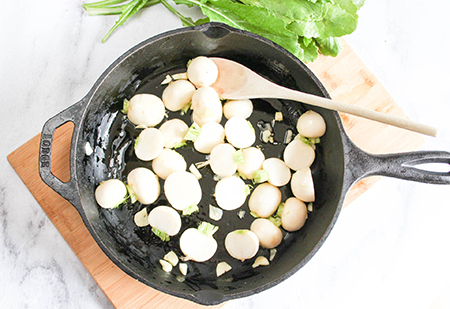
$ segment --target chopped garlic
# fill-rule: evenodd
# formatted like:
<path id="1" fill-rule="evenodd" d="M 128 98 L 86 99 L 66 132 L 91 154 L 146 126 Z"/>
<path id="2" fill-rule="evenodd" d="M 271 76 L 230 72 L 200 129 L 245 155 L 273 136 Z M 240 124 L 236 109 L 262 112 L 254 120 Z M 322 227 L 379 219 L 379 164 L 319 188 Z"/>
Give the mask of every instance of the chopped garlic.
<path id="1" fill-rule="evenodd" d="M 93 152 L 93 150 L 89 142 L 86 142 L 85 147 L 85 152 L 87 156 L 90 156 Z"/>
<path id="2" fill-rule="evenodd" d="M 283 120 L 283 116 L 282 112 L 276 112 L 275 115 L 275 121 L 281 121 Z"/>
<path id="3" fill-rule="evenodd" d="M 172 264 L 171 264 L 168 262 L 164 260 L 159 260 L 160 264 L 161 264 L 162 268 L 165 272 L 171 272 L 173 268 Z"/>
<path id="4" fill-rule="evenodd" d="M 134 215 L 134 221 L 137 226 L 142 227 L 149 225 L 147 209 L 144 207 L 143 209 L 138 212 Z"/>
<path id="5" fill-rule="evenodd" d="M 243 217 L 244 217 L 246 212 L 244 210 L 240 210 L 237 212 L 237 216 L 241 219 L 243 219 Z"/>
<path id="6" fill-rule="evenodd" d="M 179 265 L 179 269 L 181 273 L 185 276 L 187 273 L 188 269 L 188 265 L 185 263 L 180 263 Z"/>
<path id="7" fill-rule="evenodd" d="M 218 277 L 231 270 L 232 268 L 228 263 L 224 262 L 219 262 L 216 268 L 216 272 L 217 276 Z"/>
<path id="8" fill-rule="evenodd" d="M 210 204 L 209 207 L 209 217 L 214 220 L 217 221 L 218 221 L 222 218 L 223 214 L 223 210 L 218 207 L 216 207 Z"/>
<path id="9" fill-rule="evenodd" d="M 269 251 L 270 253 L 269 260 L 272 261 L 277 253 L 277 249 L 274 248 Z"/>
<path id="10" fill-rule="evenodd" d="M 202 178 L 202 176 L 200 172 L 194 164 L 192 164 L 189 166 L 189 170 L 198 180 Z"/>
<path id="11" fill-rule="evenodd" d="M 259 266 L 266 266 L 270 264 L 267 258 L 263 256 L 258 256 L 252 266 L 252 268 L 255 268 Z"/>
<path id="12" fill-rule="evenodd" d="M 176 266 L 178 264 L 179 260 L 176 254 L 172 251 L 170 251 L 165 255 L 163 259 L 168 262 L 173 266 Z"/>

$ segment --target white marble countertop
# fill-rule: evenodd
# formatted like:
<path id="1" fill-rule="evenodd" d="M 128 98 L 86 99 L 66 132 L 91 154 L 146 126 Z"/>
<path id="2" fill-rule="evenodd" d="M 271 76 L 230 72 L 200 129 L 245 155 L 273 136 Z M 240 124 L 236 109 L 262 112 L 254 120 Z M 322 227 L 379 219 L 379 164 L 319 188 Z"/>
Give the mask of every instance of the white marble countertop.
<path id="1" fill-rule="evenodd" d="M 101 38 L 115 21 L 116 17 L 89 17 L 81 6 L 81 1 L 59 0 L 37 1 L 4 1 L 0 15 L 1 42 L 0 63 L 1 120 L 3 141 L 0 160 L 0 308 L 108 308 L 112 306 L 5 159 L 7 155 L 39 132 L 47 119 L 82 98 L 107 66 L 128 49 L 150 36 L 181 26 L 179 20 L 160 5 L 142 12 L 138 20 L 132 20 L 114 34 L 106 44 L 100 43 Z M 450 203 L 448 186 L 429 185 L 384 178 L 342 212 L 332 233 L 322 248 L 304 268 L 284 282 L 271 289 L 251 297 L 229 302 L 224 308 L 410 308 L 450 308 L 450 303 L 442 295 L 450 295 Z M 450 73 L 448 26 L 450 3 L 444 0 L 418 1 L 367 0 L 360 13 L 360 23 L 356 32 L 346 38 L 352 47 L 412 119 L 437 126 L 440 130 L 439 138 L 428 138 L 423 148 L 450 151 L 450 109 L 448 87 Z M 441 304 L 447 302 L 445 307 L 436 306 L 440 298 Z"/>

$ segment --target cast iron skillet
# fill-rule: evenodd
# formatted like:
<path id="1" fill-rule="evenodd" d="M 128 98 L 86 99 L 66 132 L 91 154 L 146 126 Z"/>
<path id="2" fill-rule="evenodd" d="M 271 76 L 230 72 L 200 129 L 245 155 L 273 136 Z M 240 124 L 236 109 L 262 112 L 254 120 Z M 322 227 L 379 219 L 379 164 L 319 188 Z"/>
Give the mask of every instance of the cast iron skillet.
<path id="1" fill-rule="evenodd" d="M 241 220 L 235 211 L 226 212 L 222 221 L 214 222 L 208 217 L 208 205 L 216 203 L 211 195 L 215 182 L 207 169 L 203 170 L 202 186 L 204 191 L 199 213 L 183 219 L 183 229 L 196 225 L 203 219 L 221 227 L 215 235 L 220 247 L 211 261 L 204 263 L 188 262 L 189 270 L 186 277 L 182 277 L 176 268 L 170 273 L 165 273 L 158 262 L 168 251 L 173 250 L 181 257 L 176 238 L 165 244 L 150 232 L 150 228 L 137 228 L 133 222 L 133 214 L 146 206 L 128 203 L 115 210 L 104 210 L 95 203 L 94 190 L 100 182 L 109 178 L 125 179 L 131 169 L 138 166 L 150 166 L 150 163 L 141 162 L 134 157 L 132 144 L 139 131 L 134 128 L 120 111 L 124 98 L 131 98 L 135 93 L 150 92 L 160 96 L 164 87 L 160 85 L 166 74 L 184 71 L 187 61 L 199 55 L 224 57 L 240 62 L 268 79 L 284 86 L 322 96 L 328 97 L 326 90 L 309 69 L 290 53 L 264 38 L 217 23 L 211 23 L 197 27 L 177 29 L 151 38 L 132 48 L 113 63 L 102 75 L 83 99 L 49 120 L 43 127 L 40 145 L 40 174 L 44 182 L 69 201 L 77 209 L 87 228 L 103 251 L 115 264 L 132 277 L 155 289 L 205 305 L 217 304 L 228 300 L 247 296 L 267 289 L 289 277 L 309 261 L 325 240 L 333 227 L 343 203 L 346 193 L 353 183 L 366 176 L 379 175 L 436 184 L 450 184 L 450 173 L 424 171 L 415 167 L 419 164 L 431 162 L 450 164 L 450 152 L 419 152 L 384 155 L 370 155 L 357 148 L 346 135 L 337 112 L 281 100 L 254 100 L 255 112 L 251 120 L 256 129 L 263 122 L 270 122 L 276 109 L 283 112 L 284 122 L 275 124 L 275 139 L 282 142 L 284 132 L 295 123 L 300 113 L 311 108 L 322 114 L 327 124 L 327 131 L 317 150 L 317 158 L 312 167 L 317 199 L 304 227 L 299 232 L 286 234 L 270 266 L 252 269 L 252 259 L 243 263 L 232 259 L 224 250 L 223 239 L 228 232 L 237 228 L 249 228 L 252 218 L 246 204 L 241 209 L 247 212 Z M 75 123 L 71 147 L 71 179 L 64 184 L 51 173 L 51 153 L 54 130 L 66 122 Z M 215 276 L 215 265 L 220 261 L 227 261 L 234 269 L 219 278 Z M 281 156 L 284 145 L 270 145 L 259 142 L 268 156 Z M 190 161 L 199 161 L 205 158 L 188 147 L 179 151 Z M 154 205 L 147 206 L 148 210 L 157 205 L 168 204 L 163 195 Z M 292 194 L 288 188 L 282 188 L 284 199 Z M 261 249 L 258 255 L 269 255 L 269 251 Z M 184 116 L 186 121 L 190 124 L 189 116 Z"/>

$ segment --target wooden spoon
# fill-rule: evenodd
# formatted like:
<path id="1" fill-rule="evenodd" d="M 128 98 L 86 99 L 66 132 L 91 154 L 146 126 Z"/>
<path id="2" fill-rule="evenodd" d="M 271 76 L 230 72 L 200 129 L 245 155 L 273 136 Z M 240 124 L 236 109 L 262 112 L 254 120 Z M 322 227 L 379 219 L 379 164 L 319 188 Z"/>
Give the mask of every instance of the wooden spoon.
<path id="1" fill-rule="evenodd" d="M 242 65 L 236 62 L 227 59 L 213 57 L 209 59 L 214 61 L 219 70 L 219 75 L 217 80 L 212 86 L 218 93 L 221 98 L 228 99 L 243 99 L 272 98 L 285 99 L 297 101 L 313 105 L 354 115 L 394 126 L 427 135 L 432 136 L 436 136 L 437 132 L 436 128 L 407 119 L 375 111 L 357 106 L 336 101 L 283 87 L 269 81 Z"/>

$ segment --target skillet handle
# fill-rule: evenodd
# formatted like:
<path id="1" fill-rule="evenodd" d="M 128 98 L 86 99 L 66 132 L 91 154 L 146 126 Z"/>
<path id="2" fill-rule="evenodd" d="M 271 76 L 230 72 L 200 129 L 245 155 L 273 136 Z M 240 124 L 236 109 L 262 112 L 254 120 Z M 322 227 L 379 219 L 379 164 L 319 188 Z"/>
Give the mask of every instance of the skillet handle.
<path id="1" fill-rule="evenodd" d="M 80 202 L 77 196 L 76 180 L 73 176 L 75 172 L 72 160 L 75 149 L 72 147 L 76 138 L 78 129 L 86 102 L 87 100 L 84 98 L 76 103 L 49 119 L 44 125 L 41 134 L 39 153 L 39 173 L 43 182 L 68 201 L 79 210 Z M 74 122 L 74 129 L 71 141 L 70 158 L 71 156 L 70 169 L 70 180 L 66 182 L 63 182 L 54 175 L 51 170 L 52 162 L 52 157 L 53 139 L 55 130 L 67 122 Z"/>
<path id="2" fill-rule="evenodd" d="M 419 182 L 433 184 L 450 184 L 450 153 L 443 151 L 421 151 L 379 155 L 369 154 L 355 147 L 350 156 L 349 166 L 353 171 L 352 175 L 357 176 L 355 180 L 370 176 L 384 176 Z M 419 167 L 420 165 L 429 163 L 438 164 L 444 171 L 431 171 Z"/>

